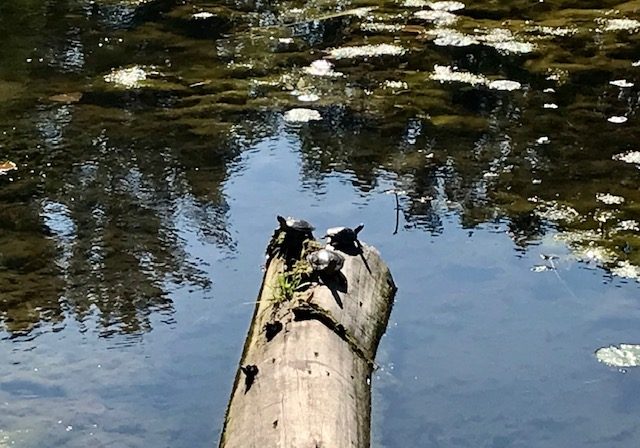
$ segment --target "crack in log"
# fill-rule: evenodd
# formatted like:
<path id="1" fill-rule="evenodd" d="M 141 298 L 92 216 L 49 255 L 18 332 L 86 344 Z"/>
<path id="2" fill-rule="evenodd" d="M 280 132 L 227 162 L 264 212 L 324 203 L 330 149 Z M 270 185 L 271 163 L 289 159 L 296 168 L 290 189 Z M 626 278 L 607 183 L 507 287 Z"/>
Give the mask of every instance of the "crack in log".
<path id="1" fill-rule="evenodd" d="M 368 364 L 372 370 L 375 365 L 374 361 L 367 356 L 364 351 L 356 342 L 343 325 L 338 322 L 331 314 L 330 312 L 319 306 L 312 303 L 304 302 L 291 309 L 294 316 L 294 321 L 316 320 L 324 325 L 341 339 L 346 342 L 354 353 Z"/>

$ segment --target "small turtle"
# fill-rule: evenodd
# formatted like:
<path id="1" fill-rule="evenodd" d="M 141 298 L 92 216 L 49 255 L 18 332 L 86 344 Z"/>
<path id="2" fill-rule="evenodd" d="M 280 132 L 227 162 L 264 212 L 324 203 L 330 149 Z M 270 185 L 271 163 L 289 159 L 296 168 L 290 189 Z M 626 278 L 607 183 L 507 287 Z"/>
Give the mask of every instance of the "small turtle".
<path id="1" fill-rule="evenodd" d="M 327 238 L 328 243 L 335 247 L 359 245 L 359 242 L 357 237 L 359 232 L 365 227 L 362 223 L 353 229 L 347 227 L 337 227 L 329 228 L 326 233 L 325 238 Z"/>
<path id="2" fill-rule="evenodd" d="M 333 274 L 338 272 L 344 265 L 344 257 L 336 252 L 326 249 L 321 249 L 308 254 L 306 258 L 315 272 L 323 274 Z"/>
<path id="3" fill-rule="evenodd" d="M 291 230 L 303 233 L 311 233 L 316 228 L 307 221 L 290 217 L 285 218 L 278 215 L 277 218 L 281 228 L 286 231 Z"/>
<path id="4" fill-rule="evenodd" d="M 247 393 L 253 384 L 259 372 L 259 368 L 255 365 L 248 365 L 244 366 L 241 366 L 240 369 L 245 375 L 245 394 Z"/>

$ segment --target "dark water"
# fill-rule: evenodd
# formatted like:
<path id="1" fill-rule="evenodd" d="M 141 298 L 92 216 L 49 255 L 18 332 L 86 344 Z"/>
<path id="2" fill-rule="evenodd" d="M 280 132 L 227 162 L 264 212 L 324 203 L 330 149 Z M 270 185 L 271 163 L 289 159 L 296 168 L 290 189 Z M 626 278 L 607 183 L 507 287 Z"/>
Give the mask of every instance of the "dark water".
<path id="1" fill-rule="evenodd" d="M 640 343 L 640 226 L 639 155 L 640 1 L 469 1 L 454 16 L 413 13 L 432 10 L 427 4 L 272 1 L 9 1 L 0 3 L 0 169 L 17 166 L 0 177 L 0 447 L 171 446 L 215 446 L 260 280 L 264 249 L 278 213 L 306 217 L 320 228 L 365 222 L 362 238 L 380 249 L 400 290 L 380 351 L 374 385 L 373 435 L 375 447 L 626 447 L 640 444 L 640 377 L 635 369 L 620 371 L 598 363 L 593 351 L 609 344 Z M 338 59 L 331 48 L 384 44 L 388 54 Z M 282 117 L 295 106 L 319 111 L 323 120 L 293 124 Z M 312 76 L 304 68 L 319 58 L 329 58 L 343 76 Z M 433 79 L 437 65 L 458 72 L 458 81 Z M 492 80 L 517 81 L 520 87 L 511 91 L 492 89 Z"/>

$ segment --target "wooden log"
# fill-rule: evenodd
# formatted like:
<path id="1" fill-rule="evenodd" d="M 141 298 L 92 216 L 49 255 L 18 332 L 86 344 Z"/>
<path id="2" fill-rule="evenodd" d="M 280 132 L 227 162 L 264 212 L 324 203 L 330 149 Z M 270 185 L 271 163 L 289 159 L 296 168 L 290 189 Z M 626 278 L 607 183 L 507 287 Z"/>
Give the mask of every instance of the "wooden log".
<path id="1" fill-rule="evenodd" d="M 306 254 L 321 246 L 316 241 L 291 238 L 285 230 L 279 229 L 275 233 L 269 246 L 266 270 L 227 411 L 220 446 L 226 448 L 335 448 L 348 447 L 367 448 L 370 443 L 371 376 L 378 344 L 386 328 L 396 289 L 389 270 L 375 248 L 362 244 L 339 252 L 346 260 L 338 275 L 324 276 L 318 284 L 305 259 Z"/>

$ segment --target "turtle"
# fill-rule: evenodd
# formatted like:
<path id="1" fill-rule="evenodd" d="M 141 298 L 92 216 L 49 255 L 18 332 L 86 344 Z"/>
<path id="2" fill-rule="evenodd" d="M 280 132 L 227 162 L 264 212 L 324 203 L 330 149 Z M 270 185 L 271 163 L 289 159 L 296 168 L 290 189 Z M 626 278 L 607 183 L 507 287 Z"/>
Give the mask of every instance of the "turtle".
<path id="1" fill-rule="evenodd" d="M 247 365 L 245 366 L 240 366 L 240 370 L 245 374 L 245 395 L 252 386 L 259 372 L 257 365 Z"/>
<path id="2" fill-rule="evenodd" d="M 284 218 L 283 216 L 278 215 L 277 219 L 280 225 L 281 229 L 287 231 L 291 230 L 302 233 L 311 233 L 316 228 L 308 222 L 304 220 L 291 217 Z"/>
<path id="3" fill-rule="evenodd" d="M 279 228 L 275 232 L 272 240 L 267 249 L 268 257 L 277 254 L 281 254 L 286 259 L 286 265 L 291 267 L 300 256 L 300 255 L 306 240 L 314 240 L 312 231 L 316 228 L 311 224 L 305 220 L 277 215 L 277 220 L 279 224 Z"/>
<path id="4" fill-rule="evenodd" d="M 327 229 L 325 237 L 330 245 L 335 246 L 333 247 L 360 245 L 357 237 L 359 232 L 364 228 L 364 224 L 362 223 L 353 229 L 348 227 L 335 227 Z"/>
<path id="5" fill-rule="evenodd" d="M 321 274 L 336 274 L 343 266 L 345 261 L 343 256 L 336 252 L 326 249 L 320 249 L 307 255 L 306 259 L 311 266 L 314 272 Z"/>

